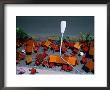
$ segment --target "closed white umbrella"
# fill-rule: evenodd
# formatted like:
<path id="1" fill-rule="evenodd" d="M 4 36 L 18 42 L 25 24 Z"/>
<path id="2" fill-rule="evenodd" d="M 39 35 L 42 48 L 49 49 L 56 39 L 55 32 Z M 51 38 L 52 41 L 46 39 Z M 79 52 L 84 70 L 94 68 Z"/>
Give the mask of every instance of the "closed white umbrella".
<path id="1" fill-rule="evenodd" d="M 62 33 L 61 39 L 60 52 L 60 57 L 61 55 L 61 51 L 63 39 L 63 35 L 66 28 L 66 21 L 61 21 L 61 35 Z"/>
<path id="2" fill-rule="evenodd" d="M 66 28 L 66 21 L 61 21 L 61 35 L 62 33 L 61 39 L 60 52 L 61 59 L 71 66 L 72 67 L 74 68 L 71 64 L 62 57 L 62 53 L 61 52 L 63 39 L 63 35 Z M 77 72 L 81 72 L 80 71 L 76 69 Z"/>

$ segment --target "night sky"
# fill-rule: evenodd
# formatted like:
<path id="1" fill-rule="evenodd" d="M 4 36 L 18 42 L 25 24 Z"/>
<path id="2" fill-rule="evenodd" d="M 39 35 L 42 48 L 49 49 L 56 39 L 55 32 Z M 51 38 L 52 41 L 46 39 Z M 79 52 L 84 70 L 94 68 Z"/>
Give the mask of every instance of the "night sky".
<path id="1" fill-rule="evenodd" d="M 64 35 L 67 36 L 65 35 L 75 36 L 79 36 L 79 32 L 89 32 L 94 33 L 94 16 L 17 16 L 16 19 L 16 27 L 21 27 L 23 28 L 25 32 L 29 33 L 31 35 L 42 35 L 40 36 L 44 35 L 43 36 L 49 35 L 47 36 L 52 35 L 60 35 L 61 31 L 60 26 L 61 21 L 66 20 L 66 29 Z"/>

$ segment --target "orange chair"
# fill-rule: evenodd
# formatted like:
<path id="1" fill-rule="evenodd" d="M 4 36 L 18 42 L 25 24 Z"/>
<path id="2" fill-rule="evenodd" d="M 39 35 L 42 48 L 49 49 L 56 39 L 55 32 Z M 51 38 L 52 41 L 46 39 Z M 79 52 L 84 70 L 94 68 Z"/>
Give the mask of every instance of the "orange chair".
<path id="1" fill-rule="evenodd" d="M 94 70 L 94 62 L 92 60 L 88 60 L 85 66 L 91 71 Z"/>
<path id="2" fill-rule="evenodd" d="M 48 47 L 50 46 L 51 42 L 48 40 L 47 40 L 44 45 Z"/>
<path id="3" fill-rule="evenodd" d="M 89 53 L 90 55 L 94 55 L 94 47 L 90 47 Z"/>

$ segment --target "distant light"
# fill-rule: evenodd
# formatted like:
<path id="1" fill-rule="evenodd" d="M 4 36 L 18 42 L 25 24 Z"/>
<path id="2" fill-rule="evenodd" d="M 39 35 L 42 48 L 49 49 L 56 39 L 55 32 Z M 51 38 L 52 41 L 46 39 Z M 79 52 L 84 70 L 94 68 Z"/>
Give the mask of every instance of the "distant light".
<path id="1" fill-rule="evenodd" d="M 80 55 L 83 56 L 85 54 L 82 52 L 80 52 Z"/>
<path id="2" fill-rule="evenodd" d="M 22 53 L 25 53 L 25 51 L 26 50 L 22 49 Z"/>

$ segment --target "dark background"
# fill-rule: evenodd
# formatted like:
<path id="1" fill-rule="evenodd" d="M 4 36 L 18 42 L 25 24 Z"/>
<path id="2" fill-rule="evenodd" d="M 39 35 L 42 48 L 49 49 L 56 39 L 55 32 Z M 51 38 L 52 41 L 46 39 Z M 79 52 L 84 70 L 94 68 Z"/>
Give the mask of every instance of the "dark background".
<path id="1" fill-rule="evenodd" d="M 31 35 L 40 35 L 44 36 L 51 35 L 60 35 L 61 31 L 60 24 L 62 20 L 66 20 L 66 29 L 64 34 L 67 36 L 68 35 L 72 36 L 76 36 L 80 35 L 80 32 L 89 32 L 94 33 L 94 16 L 17 16 L 16 19 L 16 25 L 17 27 L 21 27 L 23 28 L 25 32 L 29 33 Z"/>

